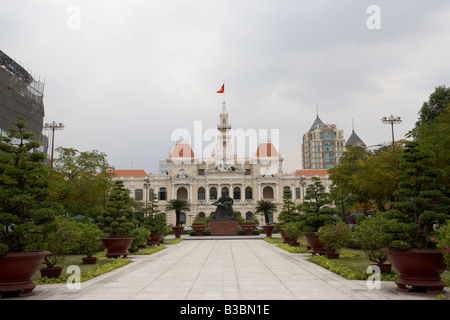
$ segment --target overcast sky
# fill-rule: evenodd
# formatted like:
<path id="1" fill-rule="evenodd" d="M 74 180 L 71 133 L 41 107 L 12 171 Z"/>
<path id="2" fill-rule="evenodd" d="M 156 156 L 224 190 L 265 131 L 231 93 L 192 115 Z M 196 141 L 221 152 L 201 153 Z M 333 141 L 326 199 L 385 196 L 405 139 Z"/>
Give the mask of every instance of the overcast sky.
<path id="1" fill-rule="evenodd" d="M 415 125 L 420 107 L 438 85 L 450 86 L 450 2 L 446 0 L 344 0 L 157 0 L 0 0 L 0 49 L 20 63 L 35 76 L 45 81 L 45 122 L 63 122 L 66 128 L 55 135 L 55 146 L 73 147 L 81 151 L 98 150 L 107 154 L 109 162 L 117 169 L 144 169 L 148 172 L 157 172 L 159 160 L 165 159 L 175 142 L 171 140 L 174 130 L 181 128 L 194 132 L 194 121 L 202 121 L 203 131 L 217 126 L 223 95 L 215 93 L 225 80 L 225 96 L 231 124 L 236 129 L 279 130 L 279 145 L 285 173 L 301 168 L 301 137 L 310 127 L 316 118 L 316 105 L 323 121 L 344 130 L 345 139 L 351 134 L 353 118 L 355 131 L 368 146 L 392 141 L 390 127 L 379 120 L 384 116 L 401 116 L 403 123 L 395 126 L 395 138 L 400 139 Z M 380 11 L 372 9 L 375 4 Z"/>

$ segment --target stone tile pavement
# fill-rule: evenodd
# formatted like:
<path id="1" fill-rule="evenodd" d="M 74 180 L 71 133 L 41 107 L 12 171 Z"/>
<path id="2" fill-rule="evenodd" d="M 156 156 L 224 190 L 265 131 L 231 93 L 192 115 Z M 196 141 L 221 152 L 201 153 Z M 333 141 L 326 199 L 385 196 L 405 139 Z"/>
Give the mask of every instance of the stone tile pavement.
<path id="1" fill-rule="evenodd" d="M 132 263 L 91 280 L 81 283 L 81 289 L 69 289 L 65 284 L 41 285 L 36 287 L 32 296 L 21 298 L 9 298 L 16 300 L 261 300 L 425 300 L 436 297 L 420 293 L 402 293 L 395 290 L 396 286 L 393 282 L 381 282 L 381 289 L 369 289 L 364 281 L 350 281 L 308 261 L 310 254 L 291 254 L 271 244 L 257 238 L 227 237 L 194 239 L 187 240 L 149 256 L 129 256 Z"/>

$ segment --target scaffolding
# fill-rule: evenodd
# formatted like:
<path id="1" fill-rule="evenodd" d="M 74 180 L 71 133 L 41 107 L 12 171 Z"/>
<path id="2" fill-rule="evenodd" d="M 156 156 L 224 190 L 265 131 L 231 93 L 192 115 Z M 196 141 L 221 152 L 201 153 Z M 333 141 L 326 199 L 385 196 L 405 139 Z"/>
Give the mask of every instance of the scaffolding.
<path id="1" fill-rule="evenodd" d="M 2 132 L 12 129 L 11 122 L 17 121 L 17 116 L 23 116 L 28 125 L 27 129 L 36 134 L 36 140 L 40 142 L 45 151 L 48 146 L 48 138 L 42 134 L 45 111 L 44 106 L 44 90 L 45 84 L 39 80 L 37 80 L 24 68 L 2 51 L 0 49 L 0 133 L 5 134 Z"/>

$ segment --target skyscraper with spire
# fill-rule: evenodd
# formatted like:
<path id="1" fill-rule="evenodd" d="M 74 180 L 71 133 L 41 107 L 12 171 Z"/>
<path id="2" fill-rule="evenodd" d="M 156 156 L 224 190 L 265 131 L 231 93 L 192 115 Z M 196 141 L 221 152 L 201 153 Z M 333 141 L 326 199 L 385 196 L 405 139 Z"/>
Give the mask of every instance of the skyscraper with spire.
<path id="1" fill-rule="evenodd" d="M 325 124 L 320 118 L 318 114 L 317 114 L 316 118 L 309 130 L 303 135 L 302 152 L 302 165 L 303 169 L 329 169 L 337 165 L 342 154 L 345 150 L 345 142 L 343 130 L 337 129 L 335 124 Z"/>

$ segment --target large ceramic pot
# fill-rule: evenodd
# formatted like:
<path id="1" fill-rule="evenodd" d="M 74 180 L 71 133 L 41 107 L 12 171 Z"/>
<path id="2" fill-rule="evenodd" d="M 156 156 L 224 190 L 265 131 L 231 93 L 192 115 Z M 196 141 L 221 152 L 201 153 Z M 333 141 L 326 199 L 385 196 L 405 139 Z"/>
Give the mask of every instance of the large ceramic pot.
<path id="1" fill-rule="evenodd" d="M 241 226 L 245 233 L 245 235 L 251 235 L 253 234 L 253 230 L 256 228 L 256 224 L 242 224 Z"/>
<path id="2" fill-rule="evenodd" d="M 440 276 L 447 268 L 440 250 L 419 249 L 405 250 L 383 249 L 387 254 L 388 258 L 391 263 L 393 268 L 399 272 L 399 277 L 395 281 L 398 291 L 407 292 L 411 290 L 420 290 L 430 294 L 445 293 L 444 289 L 445 283 L 441 280 Z"/>
<path id="3" fill-rule="evenodd" d="M 26 296 L 32 294 L 32 291 L 36 286 L 31 279 L 34 274 L 38 271 L 46 255 L 52 254 L 48 251 L 32 251 L 34 252 L 29 252 L 7 253 L 0 256 L 0 297 L 5 293 L 14 293 L 20 296 Z"/>
<path id="4" fill-rule="evenodd" d="M 128 249 L 130 246 L 134 238 L 132 237 L 125 237 L 121 238 L 100 238 L 107 251 L 106 256 L 108 258 L 116 258 L 121 256 L 126 257 L 127 257 L 128 253 Z"/>
<path id="5" fill-rule="evenodd" d="M 151 234 L 150 232 L 150 237 L 147 241 L 147 245 L 155 245 L 159 246 L 160 244 L 160 239 L 162 238 L 163 234 L 162 232 L 152 232 Z"/>
<path id="6" fill-rule="evenodd" d="M 195 231 L 195 236 L 202 236 L 203 234 L 203 230 L 205 230 L 207 226 L 204 224 L 193 224 L 192 227 Z"/>
<path id="7" fill-rule="evenodd" d="M 287 236 L 285 232 L 284 231 L 280 231 L 280 235 L 281 235 L 283 239 L 283 243 L 286 244 L 292 245 L 291 244 L 296 241 L 296 239 L 292 239 L 288 237 Z"/>
<path id="8" fill-rule="evenodd" d="M 181 237 L 181 234 L 184 229 L 184 227 L 182 226 L 173 226 L 172 229 L 175 235 L 175 238 L 178 239 Z"/>
<path id="9" fill-rule="evenodd" d="M 273 229 L 276 227 L 273 225 L 265 225 L 263 226 L 262 227 L 266 234 L 266 237 L 271 238 L 272 236 Z"/>
<path id="10" fill-rule="evenodd" d="M 314 255 L 318 254 L 321 255 L 327 253 L 328 253 L 328 251 L 324 249 L 324 245 L 320 242 L 319 237 L 317 234 L 313 233 L 306 233 L 308 234 L 303 234 L 303 235 L 308 243 L 309 247 L 311 248 L 313 256 Z"/>

